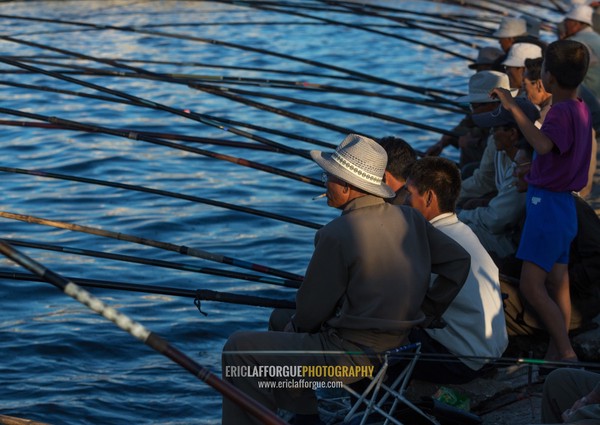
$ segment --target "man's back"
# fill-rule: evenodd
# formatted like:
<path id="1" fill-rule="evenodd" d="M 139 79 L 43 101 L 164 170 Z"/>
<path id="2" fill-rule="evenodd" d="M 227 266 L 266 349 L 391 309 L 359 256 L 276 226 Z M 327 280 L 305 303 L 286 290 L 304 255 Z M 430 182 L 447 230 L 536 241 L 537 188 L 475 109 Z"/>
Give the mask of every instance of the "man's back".
<path id="1" fill-rule="evenodd" d="M 412 327 L 424 319 L 421 307 L 429 288 L 429 277 L 432 269 L 447 275 L 446 260 L 469 257 L 454 241 L 432 227 L 421 214 L 407 207 L 396 206 L 386 203 L 380 198 L 365 196 L 354 201 L 346 207 L 343 214 L 318 231 L 315 240 L 315 251 L 308 267 L 304 282 L 297 295 L 297 310 L 294 322 L 300 330 L 315 331 L 324 323 L 329 327 L 359 331 L 377 329 L 382 332 L 395 332 Z M 442 297 L 433 296 L 437 303 L 442 303 Z M 453 297 L 460 288 L 454 285 Z M 329 310 L 332 305 L 336 306 L 335 311 Z"/>
<path id="2" fill-rule="evenodd" d="M 427 329 L 428 334 L 433 338 L 441 343 L 453 353 L 457 355 L 495 357 L 501 356 L 507 346 L 508 341 L 501 297 L 498 269 L 471 229 L 457 219 L 455 214 L 445 213 L 433 219 L 431 224 L 458 242 L 471 256 L 471 270 L 464 286 L 450 305 L 442 317 L 447 325 L 441 329 Z M 479 369 L 485 362 L 480 359 L 466 359 L 461 359 L 465 364 L 474 369 Z"/>

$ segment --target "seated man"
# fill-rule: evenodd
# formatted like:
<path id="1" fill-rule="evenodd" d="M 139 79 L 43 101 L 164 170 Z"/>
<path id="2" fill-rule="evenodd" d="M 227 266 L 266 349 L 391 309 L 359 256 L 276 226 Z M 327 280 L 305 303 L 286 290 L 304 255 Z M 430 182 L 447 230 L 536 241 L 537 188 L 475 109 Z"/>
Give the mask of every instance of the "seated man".
<path id="1" fill-rule="evenodd" d="M 396 192 L 396 196 L 387 201 L 397 205 L 403 205 L 405 200 L 406 192 L 404 188 L 410 167 L 417 159 L 417 155 L 413 148 L 404 140 L 400 138 L 391 136 L 387 136 L 378 140 L 378 142 L 386 151 L 388 159 L 384 177 L 385 183 Z"/>
<path id="2" fill-rule="evenodd" d="M 489 133 L 488 129 L 482 129 L 475 124 L 471 117 L 473 113 L 481 113 L 494 110 L 499 103 L 496 99 L 490 98 L 489 93 L 494 87 L 503 87 L 508 89 L 510 85 L 508 76 L 502 72 L 492 71 L 482 71 L 472 75 L 469 81 L 468 95 L 459 97 L 455 101 L 461 103 L 470 103 L 471 111 L 452 131 L 461 137 L 456 137 L 445 135 L 425 152 L 427 156 L 438 156 L 446 146 L 452 145 L 460 149 L 460 158 L 459 163 L 464 175 L 477 166 L 481 160 L 487 145 Z"/>
<path id="3" fill-rule="evenodd" d="M 471 229 L 459 221 L 455 212 L 455 206 L 461 183 L 460 172 L 453 162 L 443 158 L 425 157 L 413 165 L 406 186 L 408 192 L 407 203 L 418 210 L 438 229 L 458 242 L 471 256 L 471 268 L 465 284 L 442 316 L 446 326 L 439 329 L 413 330 L 409 338 L 412 342 L 422 342 L 422 353 L 429 353 L 447 355 L 444 360 L 417 363 L 413 372 L 413 377 L 431 382 L 446 384 L 461 384 L 477 378 L 486 362 L 482 357 L 500 358 L 508 343 L 500 289 L 498 269 Z"/>
<path id="4" fill-rule="evenodd" d="M 387 160 L 385 150 L 375 141 L 352 133 L 346 137 L 333 153 L 311 151 L 311 156 L 325 172 L 328 205 L 341 210 L 343 214 L 319 230 L 315 237 L 315 249 L 307 269 L 305 278 L 297 293 L 295 313 L 283 332 L 237 332 L 231 335 L 223 348 L 222 361 L 223 378 L 271 410 L 281 408 L 296 414 L 295 423 L 319 423 L 315 393 L 310 384 L 326 379 L 350 383 L 365 377 L 360 374 L 286 376 L 282 374 L 254 376 L 236 372 L 257 366 L 293 368 L 303 366 L 311 367 L 338 366 L 353 370 L 363 365 L 366 369 L 378 362 L 369 353 L 384 351 L 406 343 L 409 330 L 417 324 L 427 324 L 439 318 L 463 285 L 469 271 L 470 256 L 460 245 L 428 223 L 419 212 L 407 207 L 391 205 L 383 199 L 394 197 L 394 192 L 382 181 Z M 223 425 L 240 425 L 258 423 L 251 416 L 228 399 L 223 399 Z M 430 273 L 435 273 L 439 276 L 430 288 Z M 273 387 L 264 388 L 264 381 L 272 381 Z"/>
<path id="5" fill-rule="evenodd" d="M 482 127 L 491 128 L 496 149 L 494 165 L 497 194 L 491 199 L 487 205 L 468 210 L 464 209 L 458 213 L 458 218 L 472 229 L 478 237 L 485 248 L 497 262 L 503 258 L 515 253 L 518 245 L 516 234 L 525 213 L 525 194 L 518 192 L 513 183 L 513 157 L 517 150 L 515 145 L 524 138 L 514 119 L 510 113 L 500 106 L 497 110 L 488 113 L 473 115 L 475 122 Z M 524 98 L 515 98 L 521 108 L 533 122 L 539 118 L 539 109 L 528 100 Z"/>
<path id="6" fill-rule="evenodd" d="M 588 325 L 600 312 L 600 220 L 591 206 L 578 196 L 574 194 L 577 219 L 577 234 L 571 245 L 569 263 L 569 273 L 571 304 L 571 319 L 569 329 L 574 330 Z M 511 262 L 507 261 L 501 271 L 504 275 L 501 281 L 502 292 L 507 295 L 505 302 L 505 312 L 508 332 L 509 336 L 526 335 L 524 336 L 541 335 L 545 332 L 545 328 L 535 312 L 524 300 L 519 292 L 518 283 L 521 262 L 513 257 Z M 528 185 L 524 178 L 531 166 L 533 150 L 526 142 L 518 145 L 519 149 L 515 157 L 515 186 L 519 192 L 526 193 Z"/>

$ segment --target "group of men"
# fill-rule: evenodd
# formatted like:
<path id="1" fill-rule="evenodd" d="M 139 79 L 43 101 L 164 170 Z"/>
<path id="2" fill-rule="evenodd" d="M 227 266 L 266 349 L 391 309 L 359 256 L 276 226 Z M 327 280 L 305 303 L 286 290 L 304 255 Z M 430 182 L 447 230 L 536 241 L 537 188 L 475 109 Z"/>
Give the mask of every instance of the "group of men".
<path id="1" fill-rule="evenodd" d="M 504 19 L 496 33 L 502 49 L 481 48 L 469 85 L 469 94 L 458 100 L 471 104 L 472 112 L 454 129 L 463 135 L 454 139 L 445 137 L 427 152 L 431 155 L 418 160 L 414 150 L 402 139 L 387 136 L 376 141 L 357 134 L 349 134 L 332 153 L 311 150 L 312 159 L 322 168 L 328 206 L 341 210 L 341 215 L 316 232 L 313 253 L 303 282 L 296 295 L 296 310 L 274 310 L 268 332 L 234 332 L 224 346 L 222 357 L 223 371 L 267 365 L 284 370 L 292 366 L 362 368 L 380 366 L 380 354 L 408 343 L 420 343 L 422 352 L 443 360 L 416 364 L 413 377 L 442 384 L 467 382 L 483 374 L 490 360 L 500 357 L 507 347 L 509 335 L 530 334 L 545 327 L 522 299 L 517 288 L 501 284 L 499 267 L 510 271 L 524 217 L 526 180 L 533 154 L 515 118 L 488 94 L 499 87 L 511 90 L 527 119 L 541 126 L 540 103 L 532 104 L 533 91 L 544 89 L 536 86 L 535 60 L 542 57 L 544 45 L 535 32 L 528 32 L 526 20 Z M 315 387 L 298 385 L 298 381 L 315 381 L 315 376 L 295 376 L 293 386 L 281 375 L 264 377 L 277 384 L 266 389 L 260 377 L 225 373 L 223 378 L 271 410 L 283 409 L 293 413 L 292 424 L 319 424 Z M 574 287 L 581 286 L 581 310 L 574 311 L 572 318 L 576 327 L 597 313 L 598 303 L 590 305 L 590 297 L 598 297 L 600 289 L 592 284 L 600 275 L 597 249 L 600 241 L 580 247 L 590 241 L 575 237 L 570 267 Z M 565 37 L 584 36 L 592 23 L 591 10 L 576 8 L 565 17 Z M 592 46 L 594 35 L 586 35 L 584 44 L 590 49 L 590 79 L 583 82 L 597 100 L 596 74 L 600 85 L 600 61 L 595 66 L 594 55 L 600 56 L 600 42 Z M 223 424 L 250 424 L 259 422 L 233 402 L 223 399 Z M 579 234 L 600 226 L 597 215 L 578 197 Z M 449 143 L 461 147 L 461 164 L 435 156 Z M 327 377 L 350 385 L 364 378 L 357 373 Z"/>

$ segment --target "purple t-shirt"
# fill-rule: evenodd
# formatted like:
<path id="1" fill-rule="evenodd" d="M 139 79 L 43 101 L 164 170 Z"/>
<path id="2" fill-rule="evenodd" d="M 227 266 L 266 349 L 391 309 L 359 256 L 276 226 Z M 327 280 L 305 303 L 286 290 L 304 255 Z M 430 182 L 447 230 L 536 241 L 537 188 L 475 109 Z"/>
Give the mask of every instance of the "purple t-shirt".
<path id="1" fill-rule="evenodd" d="M 535 155 L 530 171 L 525 179 L 529 184 L 556 192 L 579 191 L 587 184 L 589 167 L 591 158 L 592 128 L 591 115 L 586 105 L 581 99 L 564 101 L 554 104 L 548 112 L 541 128 L 542 132 L 551 139 L 555 146 L 550 152 L 542 155 Z"/>

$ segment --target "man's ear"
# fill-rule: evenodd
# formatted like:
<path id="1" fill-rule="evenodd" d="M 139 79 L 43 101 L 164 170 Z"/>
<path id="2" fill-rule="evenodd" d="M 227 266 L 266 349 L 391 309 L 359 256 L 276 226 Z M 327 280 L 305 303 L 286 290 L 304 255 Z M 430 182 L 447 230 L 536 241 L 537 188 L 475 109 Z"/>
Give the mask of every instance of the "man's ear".
<path id="1" fill-rule="evenodd" d="M 544 89 L 543 83 L 542 83 L 541 79 L 538 79 L 535 84 L 538 92 L 542 92 Z"/>
<path id="2" fill-rule="evenodd" d="M 426 206 L 429 207 L 430 207 L 434 199 L 435 194 L 434 193 L 432 190 L 428 190 L 425 192 L 425 196 Z"/>

